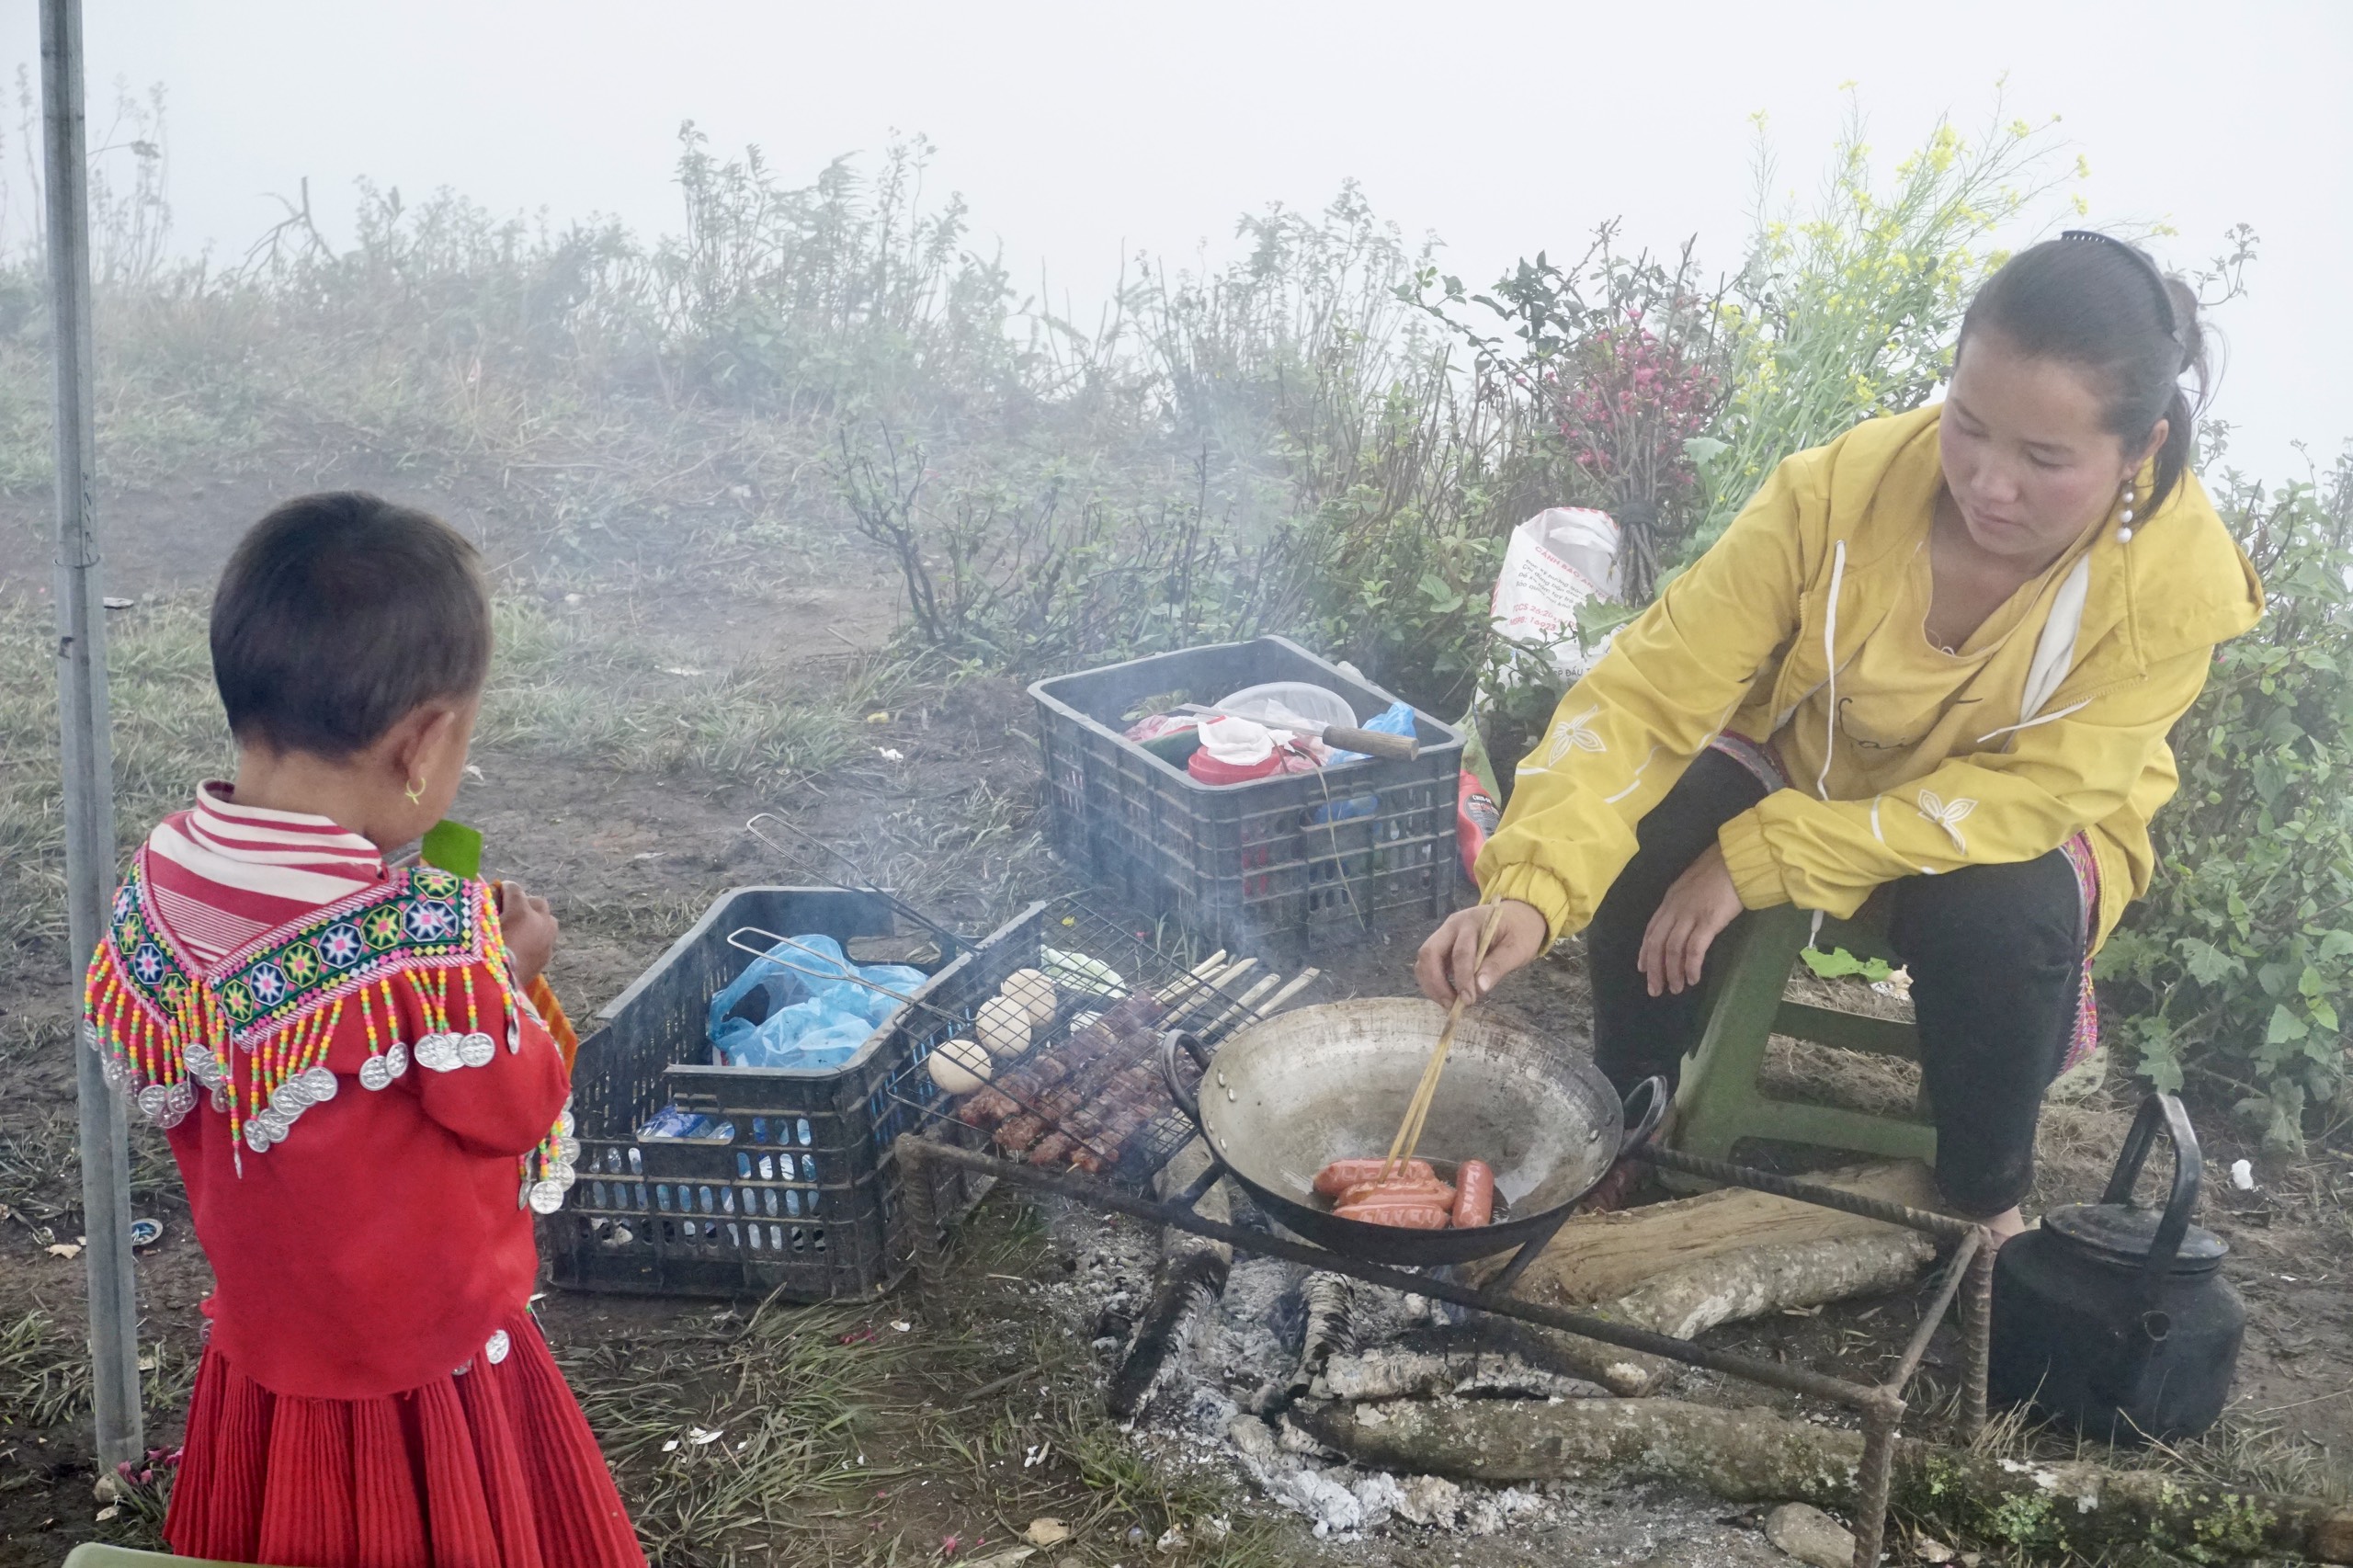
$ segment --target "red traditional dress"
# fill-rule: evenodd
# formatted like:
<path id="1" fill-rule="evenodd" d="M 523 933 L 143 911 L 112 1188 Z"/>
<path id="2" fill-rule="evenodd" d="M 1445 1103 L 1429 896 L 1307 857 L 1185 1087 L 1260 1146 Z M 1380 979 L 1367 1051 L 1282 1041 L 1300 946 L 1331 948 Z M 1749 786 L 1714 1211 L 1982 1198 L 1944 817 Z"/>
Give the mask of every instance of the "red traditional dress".
<path id="1" fill-rule="evenodd" d="M 567 1074 L 555 1045 L 513 980 L 487 886 L 429 868 L 389 869 L 374 845 L 324 818 L 237 805 L 228 785 L 206 784 L 193 810 L 165 819 L 135 858 L 88 975 L 85 1017 L 111 1079 L 168 1132 L 217 1287 L 165 1533 L 182 1555 L 308 1568 L 633 1568 L 645 1562 L 592 1434 L 527 1310 L 537 1271 L 531 1213 L 559 1205 L 572 1172 Z"/>

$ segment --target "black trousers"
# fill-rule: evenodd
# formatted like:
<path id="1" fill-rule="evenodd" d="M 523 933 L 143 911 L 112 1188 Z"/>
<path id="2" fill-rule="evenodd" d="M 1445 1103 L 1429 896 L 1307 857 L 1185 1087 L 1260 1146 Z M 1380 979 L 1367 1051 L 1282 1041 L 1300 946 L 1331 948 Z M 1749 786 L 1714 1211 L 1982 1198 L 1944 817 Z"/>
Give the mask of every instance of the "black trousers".
<path id="1" fill-rule="evenodd" d="M 1938 1127 L 1937 1182 L 1952 1209 L 1970 1218 L 1992 1217 L 2022 1200 L 2032 1182 L 2035 1133 L 2043 1094 L 2059 1071 L 2075 1018 L 2085 951 L 2080 895 L 2073 866 L 2056 850 L 2030 861 L 1967 867 L 1943 875 L 1904 878 L 1892 886 L 1891 944 L 1911 973 L 1924 1081 Z M 1672 790 L 1637 826 L 1638 852 L 1606 895 L 1586 935 L 1594 998 L 1596 1062 L 1622 1093 L 1654 1073 L 1674 1081 L 1700 1026 L 1700 988 L 1652 997 L 1636 964 L 1647 925 L 1669 886 L 1712 843 L 1722 824 L 1762 801 L 1767 789 L 1739 762 L 1704 750 Z M 1706 956 L 1704 976 L 1712 980 L 1729 943 L 1721 936 Z"/>

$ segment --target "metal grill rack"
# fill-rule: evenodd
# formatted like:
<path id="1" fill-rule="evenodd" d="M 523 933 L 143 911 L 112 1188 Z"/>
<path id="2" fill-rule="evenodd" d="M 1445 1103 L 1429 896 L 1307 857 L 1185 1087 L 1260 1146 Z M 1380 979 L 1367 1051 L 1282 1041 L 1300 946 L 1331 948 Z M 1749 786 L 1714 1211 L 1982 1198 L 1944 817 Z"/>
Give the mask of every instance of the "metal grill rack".
<path id="1" fill-rule="evenodd" d="M 1226 1172 L 1214 1156 L 1191 1186 L 1163 1200 L 1081 1176 L 1035 1169 L 936 1141 L 908 1134 L 898 1144 L 898 1158 L 911 1170 L 950 1169 L 1006 1181 L 1219 1242 L 1237 1251 L 1267 1256 L 1689 1365 L 1843 1406 L 1859 1415 L 1863 1442 L 1858 1474 L 1853 1568 L 1876 1568 L 1881 1554 L 1899 1428 L 1911 1408 L 1908 1392 L 1936 1330 L 1950 1312 L 1958 1317 L 1964 1360 L 1957 1436 L 1972 1442 L 1985 1426 L 1994 1243 L 1981 1226 L 1948 1216 L 1645 1143 L 1632 1156 L 1687 1176 L 1749 1188 L 1908 1228 L 1951 1245 L 1943 1271 L 1891 1376 L 1875 1383 L 1751 1358 L 1576 1311 L 1516 1297 L 1511 1293 L 1521 1273 L 1552 1238 L 1550 1230 L 1523 1244 L 1504 1269 L 1479 1289 L 1461 1282 L 1446 1269 L 1407 1271 L 1293 1239 L 1206 1219 L 1193 1207 Z M 923 1209 L 930 1185 L 912 1180 L 907 1188 L 916 1268 L 927 1288 L 944 1279 L 946 1250 L 938 1217 Z"/>
<path id="2" fill-rule="evenodd" d="M 1180 1026 L 1211 1045 L 1291 1002 L 1318 976 L 1313 968 L 1284 977 L 1252 960 L 1211 950 L 1165 922 L 1122 920 L 1075 897 L 1034 905 L 976 946 L 936 983 L 904 1020 L 924 1083 L 904 1075 L 893 1090 L 920 1118 L 925 1135 L 1045 1170 L 1069 1169 L 1131 1186 L 1146 1183 L 1194 1134 L 1170 1100 L 1160 1070 L 1162 1032 Z M 1041 972 L 1055 989 L 1053 1016 L 1037 1022 L 1019 1050 L 988 1052 L 989 1083 L 977 1091 L 952 1097 L 936 1095 L 927 1071 L 931 1056 L 955 1040 L 980 1043 L 981 1013 L 1023 970 Z M 970 1048 L 949 1060 L 977 1061 Z"/>

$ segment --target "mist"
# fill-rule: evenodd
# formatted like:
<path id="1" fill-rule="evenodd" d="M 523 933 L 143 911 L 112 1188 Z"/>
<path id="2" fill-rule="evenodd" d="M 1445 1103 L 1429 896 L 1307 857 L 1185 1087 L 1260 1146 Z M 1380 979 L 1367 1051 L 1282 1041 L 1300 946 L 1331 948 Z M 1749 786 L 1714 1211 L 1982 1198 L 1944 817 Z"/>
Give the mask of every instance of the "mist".
<path id="1" fill-rule="evenodd" d="M 2211 413 L 2231 426 L 2230 462 L 2276 481 L 2300 477 L 2353 428 L 2353 381 L 2313 369 L 2353 360 L 2353 312 L 2342 307 L 2342 258 L 2353 250 L 2353 10 L 2324 0 L 2211 6 L 1998 4 L 1918 10 L 1857 5 L 1614 6 L 1503 3 L 1459 6 L 1197 4 L 1179 12 L 1072 5 L 843 6 L 717 3 L 662 12 L 604 1 L 353 7 L 251 0 L 230 7 L 119 0 L 91 8 L 86 24 L 95 148 L 102 144 L 113 85 L 166 91 L 176 245 L 233 262 L 303 186 L 329 237 L 346 233 L 359 176 L 415 195 L 448 186 L 502 213 L 617 216 L 644 236 L 677 228 L 676 132 L 693 119 L 722 153 L 757 143 L 782 178 L 803 182 L 840 154 L 877 154 L 896 133 L 931 140 L 930 194 L 963 193 L 978 245 L 999 247 L 1018 288 L 1087 323 L 1132 256 L 1225 259 L 1237 215 L 1275 203 L 1313 210 L 1356 178 L 1380 216 L 1443 241 L 1442 265 L 1476 286 L 1526 254 L 1574 254 L 1597 222 L 1622 217 L 1630 244 L 1667 250 L 1696 235 L 1706 266 L 1736 267 L 1750 230 L 1761 114 L 1780 195 L 1808 194 L 1850 104 L 1891 163 L 1946 114 L 1966 132 L 2001 119 L 2060 119 L 2068 154 L 2085 157 L 2089 222 L 2159 233 L 2155 254 L 2178 270 L 2200 267 L 2240 222 L 2262 240 L 2246 294 L 2216 312 L 2229 357 Z M 5 0 L 9 63 L 31 59 L 33 0 Z M 2046 203 L 2014 243 L 2071 216 Z"/>

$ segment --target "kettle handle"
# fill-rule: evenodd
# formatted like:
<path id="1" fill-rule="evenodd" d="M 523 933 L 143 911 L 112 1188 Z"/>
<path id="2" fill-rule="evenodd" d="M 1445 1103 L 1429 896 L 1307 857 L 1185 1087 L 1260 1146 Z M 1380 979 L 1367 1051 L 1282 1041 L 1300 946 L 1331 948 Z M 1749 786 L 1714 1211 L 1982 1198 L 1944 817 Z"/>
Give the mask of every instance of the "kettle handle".
<path id="1" fill-rule="evenodd" d="M 2132 1190 L 2162 1120 L 2174 1154 L 2173 1186 L 2144 1265 L 2144 1278 L 2151 1291 L 2160 1288 L 2170 1272 L 2188 1229 L 2201 1185 L 2202 1161 L 2198 1140 L 2182 1102 L 2171 1093 L 2151 1093 L 2139 1108 L 2100 1203 L 2131 1207 Z"/>

